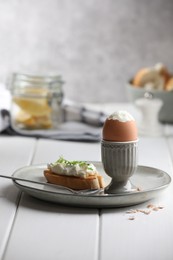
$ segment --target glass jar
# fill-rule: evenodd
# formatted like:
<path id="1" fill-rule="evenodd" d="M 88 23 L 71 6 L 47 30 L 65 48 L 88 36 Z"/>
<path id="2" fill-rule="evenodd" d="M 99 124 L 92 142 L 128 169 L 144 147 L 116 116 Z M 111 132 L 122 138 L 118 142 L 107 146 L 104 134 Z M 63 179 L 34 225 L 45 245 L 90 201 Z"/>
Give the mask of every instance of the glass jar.
<path id="1" fill-rule="evenodd" d="M 57 129 L 61 123 L 62 119 L 62 107 L 63 93 L 62 88 L 63 82 L 60 76 L 40 76 L 30 75 L 24 74 L 14 73 L 10 82 L 9 87 L 12 96 L 11 107 L 11 124 L 14 129 L 25 129 L 29 130 L 40 129 Z"/>

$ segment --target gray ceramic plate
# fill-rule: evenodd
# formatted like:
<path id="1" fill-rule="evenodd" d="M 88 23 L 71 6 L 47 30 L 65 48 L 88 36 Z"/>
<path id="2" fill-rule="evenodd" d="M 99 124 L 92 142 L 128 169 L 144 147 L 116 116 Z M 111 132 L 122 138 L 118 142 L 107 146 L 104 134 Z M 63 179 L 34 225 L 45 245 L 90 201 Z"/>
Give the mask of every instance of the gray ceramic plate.
<path id="1" fill-rule="evenodd" d="M 64 190 L 56 188 L 49 187 L 45 185 L 36 184 L 19 181 L 14 181 L 15 185 L 21 190 L 25 192 L 30 195 L 40 199 L 52 202 L 65 205 L 81 207 L 100 208 L 104 208 L 119 207 L 128 206 L 138 204 L 150 200 L 156 196 L 168 186 L 171 181 L 170 176 L 165 172 L 159 169 L 143 166 L 138 166 L 136 173 L 130 179 L 133 185 L 140 189 L 138 191 L 134 191 L 126 193 L 114 194 L 106 194 L 102 193 L 98 194 L 88 195 L 70 194 Z M 28 179 L 36 181 L 46 182 L 46 181 L 43 175 L 43 171 L 46 167 L 46 165 L 37 165 L 27 166 L 19 169 L 14 172 L 13 176 L 15 177 Z M 102 166 L 102 162 L 90 162 L 95 165 L 100 173 L 105 179 L 106 184 L 109 184 L 110 179 L 105 173 Z"/>

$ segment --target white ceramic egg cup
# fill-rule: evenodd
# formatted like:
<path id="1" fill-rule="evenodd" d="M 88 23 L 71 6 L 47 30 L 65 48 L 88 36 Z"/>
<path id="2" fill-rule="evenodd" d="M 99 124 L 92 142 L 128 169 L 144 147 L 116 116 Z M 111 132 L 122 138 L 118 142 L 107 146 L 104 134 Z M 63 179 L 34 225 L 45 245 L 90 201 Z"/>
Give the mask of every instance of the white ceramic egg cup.
<path id="1" fill-rule="evenodd" d="M 126 142 L 115 142 L 102 140 L 101 145 L 101 153 L 103 166 L 106 173 L 106 174 L 112 178 L 111 183 L 105 188 L 105 192 L 109 194 L 121 193 L 134 191 L 135 188 L 131 183 L 129 179 L 135 172 L 137 168 L 138 156 L 138 140 L 134 141 Z"/>

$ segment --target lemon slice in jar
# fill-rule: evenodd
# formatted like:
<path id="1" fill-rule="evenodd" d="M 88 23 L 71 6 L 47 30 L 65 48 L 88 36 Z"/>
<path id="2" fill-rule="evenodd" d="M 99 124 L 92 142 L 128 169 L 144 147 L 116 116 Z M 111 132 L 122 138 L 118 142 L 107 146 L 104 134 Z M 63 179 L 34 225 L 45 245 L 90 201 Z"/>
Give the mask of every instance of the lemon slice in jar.
<path id="1" fill-rule="evenodd" d="M 45 115 L 41 116 L 33 116 L 29 114 L 22 110 L 19 110 L 17 114 L 16 115 L 16 122 L 21 124 L 25 125 L 25 127 L 34 129 L 39 128 L 43 128 L 45 129 L 50 128 L 52 127 L 52 123 L 49 117 L 50 116 Z"/>
<path id="2" fill-rule="evenodd" d="M 15 117 L 17 123 L 21 123 L 27 125 L 25 126 L 30 126 L 30 127 L 35 125 L 35 121 L 33 117 L 29 114 L 28 114 L 25 112 L 21 110 L 20 109 L 16 115 L 16 119 Z"/>
<path id="3" fill-rule="evenodd" d="M 28 89 L 23 92 L 22 91 L 22 96 L 17 96 L 13 97 L 13 102 L 18 105 L 20 109 L 31 115 L 37 116 L 46 115 L 51 113 L 51 109 L 49 105 L 48 104 L 47 95 L 46 97 L 47 91 L 48 90 L 42 89 L 37 89 L 31 88 L 33 89 Z"/>

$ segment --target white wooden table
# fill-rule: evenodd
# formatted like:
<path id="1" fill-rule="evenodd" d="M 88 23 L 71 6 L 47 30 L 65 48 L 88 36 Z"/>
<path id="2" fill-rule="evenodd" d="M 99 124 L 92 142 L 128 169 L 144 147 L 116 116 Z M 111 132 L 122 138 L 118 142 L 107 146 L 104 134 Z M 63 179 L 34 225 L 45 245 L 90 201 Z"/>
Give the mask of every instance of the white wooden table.
<path id="1" fill-rule="evenodd" d="M 56 259 L 63 260 L 73 259 L 80 260 L 109 260 L 113 259 L 120 260 L 154 260 L 173 260 L 173 181 L 165 191 L 149 202 L 143 203 L 139 205 L 131 207 L 107 209 L 93 209 L 69 207 L 42 201 L 20 192 L 10 180 L 0 178 L 0 259 L 3 260 L 52 260 Z M 0 173 L 5 174 L 10 176 L 16 169 L 26 165 L 45 163 L 56 160 L 61 155 L 71 160 L 92 160 L 101 161 L 100 143 L 87 143 L 59 141 L 21 137 L 14 137 L 0 136 Z M 139 146 L 139 164 L 159 168 L 165 171 L 173 178 L 173 139 L 170 135 L 166 137 L 140 137 Z M 132 214 L 136 218 L 133 220 L 129 220 L 128 210 L 133 209 L 145 210 L 149 203 L 160 206 L 164 208 L 157 211 L 152 211 L 149 215 L 139 212 Z"/>

